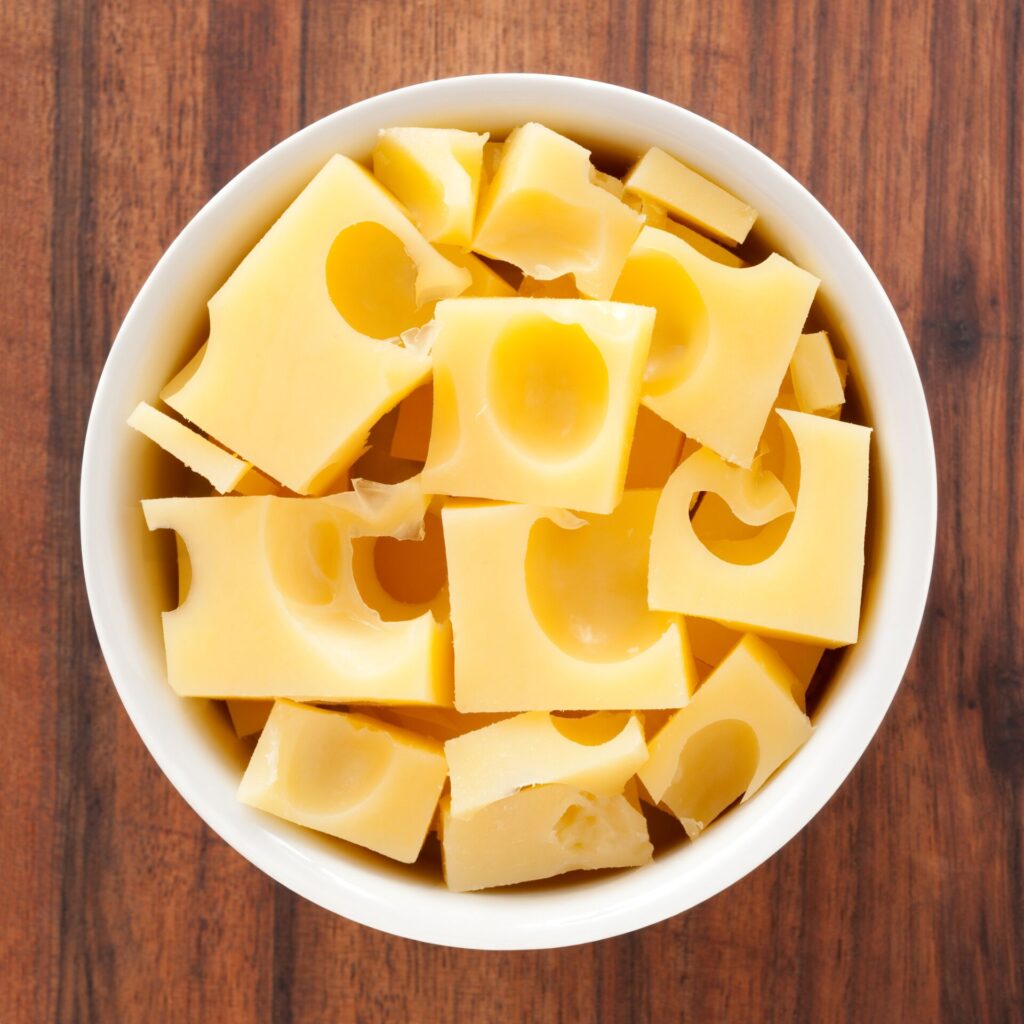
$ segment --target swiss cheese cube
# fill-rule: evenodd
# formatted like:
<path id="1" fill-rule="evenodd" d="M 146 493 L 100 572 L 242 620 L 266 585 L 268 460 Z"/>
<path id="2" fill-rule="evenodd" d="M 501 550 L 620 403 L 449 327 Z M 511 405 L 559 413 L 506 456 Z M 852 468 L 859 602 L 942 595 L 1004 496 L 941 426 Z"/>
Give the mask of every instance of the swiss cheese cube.
<path id="1" fill-rule="evenodd" d="M 622 492 L 654 311 L 637 306 L 577 300 L 502 299 L 460 299 L 438 303 L 435 320 L 433 418 L 423 484 L 435 493 L 548 505 L 605 513 L 613 511 Z"/>
<path id="2" fill-rule="evenodd" d="M 834 355 L 826 331 L 820 331 L 813 334 L 801 335 L 790 364 L 790 376 L 797 407 L 800 411 L 809 413 L 838 411 L 845 401 L 845 375 Z"/>
<path id="3" fill-rule="evenodd" d="M 557 510 L 525 505 L 446 505 L 442 512 L 447 554 L 456 668 L 456 705 L 460 711 L 603 710 L 680 707 L 696 684 L 695 669 L 679 618 L 650 612 L 647 602 L 648 547 L 658 491 L 627 491 L 613 515 L 578 518 Z"/>
<path id="4" fill-rule="evenodd" d="M 580 292 L 590 298 L 607 299 L 644 220 L 595 180 L 587 149 L 535 122 L 515 129 L 507 139 L 495 176 L 482 198 L 473 249 L 481 254 L 510 262 L 535 280 L 550 280 L 571 273 Z"/>
<path id="5" fill-rule="evenodd" d="M 201 360 L 178 390 L 164 392 L 165 401 L 205 432 L 297 493 L 320 493 L 357 458 L 372 423 L 430 375 L 430 355 L 417 346 L 398 343 L 398 336 L 429 321 L 435 300 L 461 293 L 470 282 L 470 272 L 444 259 L 418 232 L 395 201 L 362 167 L 343 156 L 334 156 L 250 252 L 209 303 L 210 336 Z"/>
<path id="6" fill-rule="evenodd" d="M 183 603 L 163 616 L 169 683 L 182 696 L 259 698 L 276 697 L 328 701 L 402 702 L 451 705 L 450 632 L 447 622 L 438 622 L 429 610 L 412 609 L 414 617 L 385 619 L 363 599 L 353 557 L 354 541 L 363 536 L 417 536 L 428 505 L 416 479 L 394 486 L 359 490 L 321 499 L 258 497 L 165 498 L 142 502 L 149 529 L 175 529 L 187 550 L 192 579 Z"/>
<path id="7" fill-rule="evenodd" d="M 446 779 L 446 764 L 439 742 L 362 716 L 277 700 L 266 723 L 239 788 L 239 798 L 247 804 L 293 822 L 338 837 L 409 864 L 418 858 Z"/>
<path id="8" fill-rule="evenodd" d="M 703 255 L 718 263 L 735 268 L 742 268 L 748 264 L 734 252 L 710 239 L 691 228 L 674 220 L 662 208 L 643 200 L 641 206 L 646 219 L 645 225 L 667 231 L 686 242 Z"/>

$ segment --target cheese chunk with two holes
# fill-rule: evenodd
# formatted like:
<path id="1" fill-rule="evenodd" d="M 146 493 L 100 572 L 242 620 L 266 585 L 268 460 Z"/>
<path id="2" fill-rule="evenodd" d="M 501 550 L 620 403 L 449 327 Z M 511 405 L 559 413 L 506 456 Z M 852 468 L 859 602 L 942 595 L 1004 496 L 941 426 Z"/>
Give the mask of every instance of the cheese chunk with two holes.
<path id="1" fill-rule="evenodd" d="M 437 304 L 434 345 L 433 419 L 423 482 L 434 493 L 556 506 L 603 513 L 614 510 L 622 490 L 655 311 L 637 306 L 576 300 L 512 299 L 457 299 Z"/>
<path id="2" fill-rule="evenodd" d="M 654 228 L 645 228 L 632 250 L 613 294 L 614 300 L 652 306 L 657 312 L 649 360 L 645 371 L 643 403 L 656 413 L 730 462 L 749 467 L 791 359 L 818 285 L 817 279 L 775 253 L 758 266 L 736 269 L 714 262 L 674 235 Z"/>
<path id="3" fill-rule="evenodd" d="M 665 208 L 681 220 L 730 245 L 743 242 L 757 218 L 756 210 L 658 148 L 651 148 L 630 171 L 624 181 L 626 191 L 639 195 Z"/>
<path id="4" fill-rule="evenodd" d="M 535 280 L 551 280 L 571 273 L 581 294 L 591 298 L 607 300 L 644 219 L 596 181 L 587 149 L 539 124 L 529 123 L 514 130 L 506 142 L 495 176 L 482 199 L 473 249 L 483 255 L 510 262 Z"/>
<path id="5" fill-rule="evenodd" d="M 470 818 L 482 809 L 530 786 L 557 783 L 569 785 L 595 795 L 618 795 L 648 757 L 642 721 L 631 713 L 600 712 L 580 718 L 557 717 L 545 712 L 528 712 L 447 741 L 444 748 L 451 780 L 451 814 L 458 818 Z"/>
<path id="6" fill-rule="evenodd" d="M 613 515 L 578 518 L 559 510 L 523 505 L 446 505 L 442 511 L 448 565 L 452 623 L 455 641 L 456 707 L 461 711 L 607 710 L 681 707 L 696 684 L 695 670 L 681 622 L 676 616 L 650 612 L 647 602 L 648 551 L 657 491 L 627 491 Z"/>
<path id="7" fill-rule="evenodd" d="M 717 620 L 734 627 L 836 648 L 856 641 L 859 626 L 868 486 L 869 428 L 790 411 L 777 414 L 791 433 L 799 460 L 799 485 L 791 523 L 775 550 L 757 550 L 757 537 L 751 539 L 755 556 L 740 562 L 728 561 L 711 551 L 698 537 L 688 514 L 692 497 L 708 490 L 720 495 L 740 519 L 752 525 L 766 524 L 793 508 L 789 494 L 773 474 L 729 467 L 706 448 L 684 460 L 666 485 L 659 503 L 651 542 L 650 607 Z"/>
<path id="8" fill-rule="evenodd" d="M 801 335 L 790 364 L 790 376 L 797 407 L 800 411 L 809 413 L 826 412 L 837 412 L 845 401 L 845 375 L 834 355 L 826 332 L 821 331 L 816 333 Z"/>
<path id="9" fill-rule="evenodd" d="M 387 341 L 429 321 L 436 299 L 459 294 L 469 285 L 470 272 L 445 260 L 415 229 L 393 198 L 359 164 L 335 155 L 255 246 L 209 303 L 210 335 L 204 355 L 183 384 L 163 399 L 188 420 L 295 492 L 319 493 L 359 455 L 371 425 L 429 375 L 431 359 L 421 348 Z"/>
<path id="10" fill-rule="evenodd" d="M 261 700 L 227 699 L 226 704 L 232 724 L 236 734 L 240 739 L 260 733 L 264 727 L 274 704 L 273 700 Z"/>
<path id="11" fill-rule="evenodd" d="M 332 835 L 406 863 L 414 862 L 421 851 L 448 772 L 439 742 L 362 716 L 277 700 L 263 730 L 238 791 L 243 802 L 287 820 Z"/>
<path id="12" fill-rule="evenodd" d="M 128 425 L 154 442 L 194 472 L 204 477 L 222 494 L 234 490 L 251 469 L 250 464 L 231 454 L 187 426 L 146 403 L 139 403 L 127 420 Z"/>
<path id="13" fill-rule="evenodd" d="M 749 799 L 784 761 L 804 743 L 812 731 L 811 723 L 792 698 L 794 681 L 782 658 L 761 639 L 747 634 L 701 686 L 688 705 L 678 712 L 660 729 L 649 744 L 650 760 L 639 770 L 639 778 L 653 800 L 667 806 L 681 822 L 692 839 L 738 798 Z"/>
<path id="14" fill-rule="evenodd" d="M 351 701 L 451 704 L 450 629 L 428 610 L 412 609 L 415 617 L 385 619 L 363 599 L 352 551 L 357 537 L 418 535 L 428 502 L 415 479 L 392 487 L 377 486 L 320 499 L 257 497 L 166 498 L 142 502 L 149 529 L 174 529 L 187 549 L 192 579 L 183 604 L 163 616 L 169 683 L 179 695 L 254 698 L 277 697 L 338 702 Z"/>
<path id="15" fill-rule="evenodd" d="M 411 127 L 382 129 L 373 152 L 373 169 L 375 177 L 402 202 L 426 239 L 432 242 L 468 247 L 472 239 L 483 161 L 483 149 L 489 135 L 453 129 Z"/>
<path id="16" fill-rule="evenodd" d="M 447 796 L 441 800 L 441 834 L 444 875 L 448 889 L 461 892 L 513 884 L 557 876 L 570 871 L 639 866 L 650 862 L 653 854 L 645 818 L 631 793 L 599 796 L 566 785 L 545 785 L 526 789 L 486 807 L 468 820 L 453 817 Z"/>

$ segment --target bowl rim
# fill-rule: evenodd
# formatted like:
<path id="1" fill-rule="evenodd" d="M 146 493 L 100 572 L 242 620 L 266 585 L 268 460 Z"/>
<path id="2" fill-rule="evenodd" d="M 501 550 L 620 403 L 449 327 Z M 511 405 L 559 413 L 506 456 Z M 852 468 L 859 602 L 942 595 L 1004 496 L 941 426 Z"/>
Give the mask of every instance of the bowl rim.
<path id="1" fill-rule="evenodd" d="M 301 896 L 349 919 L 399 936 L 456 947 L 487 949 L 536 949 L 566 946 L 615 936 L 667 919 L 721 892 L 765 862 L 809 822 L 850 774 L 877 730 L 896 693 L 916 643 L 931 581 L 937 525 L 937 479 L 933 439 L 924 392 L 911 349 L 889 298 L 854 242 L 807 189 L 760 150 L 708 119 L 665 100 L 618 85 L 583 78 L 530 73 L 498 73 L 429 80 L 372 96 L 333 112 L 279 142 L 238 173 L 195 214 L 161 256 L 134 299 L 112 345 L 99 378 L 85 437 L 80 487 L 80 522 L 84 580 L 98 640 L 115 688 L 134 727 L 165 776 L 207 825 L 251 863 Z M 902 384 L 901 438 L 909 438 L 915 473 L 911 507 L 896 507 L 911 569 L 885 585 L 897 590 L 890 605 L 901 614 L 901 633 L 890 637 L 885 659 L 873 663 L 871 702 L 859 699 L 857 724 L 841 749 L 829 757 L 816 757 L 814 778 L 777 790 L 768 816 L 726 847 L 715 864 L 689 876 L 660 871 L 656 880 L 652 865 L 630 875 L 642 884 L 611 882 L 612 905 L 592 907 L 557 890 L 546 893 L 445 895 L 445 905 L 427 897 L 433 888 L 395 884 L 383 877 L 368 889 L 365 879 L 341 864 L 325 886 L 326 874 L 271 827 L 252 828 L 252 820 L 228 812 L 189 771 L 145 701 L 116 620 L 117 586 L 105 573 L 103 496 L 93 484 L 105 453 L 99 413 L 114 392 L 119 358 L 129 348 L 169 266 L 218 212 L 261 181 L 261 175 L 306 139 L 330 134 L 362 113 L 431 94 L 440 105 L 467 90 L 491 103 L 509 94 L 560 104 L 628 109 L 649 122 L 664 122 L 667 131 L 700 136 L 704 143 L 738 155 L 745 175 L 763 174 L 779 194 L 791 194 L 870 297 L 872 312 L 885 331 Z"/>

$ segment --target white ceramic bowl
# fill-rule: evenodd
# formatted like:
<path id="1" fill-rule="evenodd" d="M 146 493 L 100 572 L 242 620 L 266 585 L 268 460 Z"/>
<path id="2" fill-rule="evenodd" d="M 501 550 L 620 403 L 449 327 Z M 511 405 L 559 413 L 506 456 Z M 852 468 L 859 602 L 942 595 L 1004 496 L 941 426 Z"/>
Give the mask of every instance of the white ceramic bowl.
<path id="1" fill-rule="evenodd" d="M 853 242 L 813 196 L 765 155 L 720 127 L 669 103 L 610 84 L 541 75 L 494 75 L 435 81 L 377 96 L 334 113 L 284 141 L 245 169 L 202 209 L 168 249 L 137 296 L 114 343 L 98 386 L 86 437 L 81 486 L 81 525 L 85 576 L 97 632 L 114 684 L 135 727 L 166 776 L 203 819 L 249 861 L 302 896 L 348 918 L 391 933 L 440 944 L 479 948 L 544 948 L 596 940 L 639 928 L 679 913 L 718 893 L 761 864 L 801 829 L 838 788 L 871 740 L 900 683 L 915 642 L 930 580 L 936 525 L 936 478 L 932 436 L 923 392 L 909 346 L 886 294 Z M 655 144 L 676 153 L 760 210 L 760 226 L 796 262 L 820 277 L 834 323 L 840 328 L 874 435 L 872 450 L 872 516 L 861 642 L 846 653 L 819 709 L 813 738 L 750 803 L 734 808 L 695 843 L 681 845 L 642 869 L 523 892 L 450 894 L 436 877 L 397 866 L 243 806 L 234 797 L 244 758 L 222 714 L 207 702 L 179 700 L 167 686 L 158 612 L 169 604 L 163 548 L 145 531 L 138 500 L 167 492 L 169 465 L 154 447 L 124 426 L 138 400 L 151 400 L 204 331 L 205 302 L 266 227 L 334 151 L 363 157 L 380 127 L 419 124 L 502 131 L 536 119 L 587 142 L 633 154 Z"/>

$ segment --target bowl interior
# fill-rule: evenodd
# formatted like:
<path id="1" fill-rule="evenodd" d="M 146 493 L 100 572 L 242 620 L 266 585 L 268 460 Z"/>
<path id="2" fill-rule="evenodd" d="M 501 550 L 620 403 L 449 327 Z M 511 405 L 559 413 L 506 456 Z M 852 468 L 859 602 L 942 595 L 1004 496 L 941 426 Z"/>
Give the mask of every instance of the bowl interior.
<path id="1" fill-rule="evenodd" d="M 699 116 L 642 94 L 600 83 L 533 75 L 495 75 L 428 83 L 377 97 L 333 114 L 280 144 L 241 173 L 196 216 L 161 259 L 124 321 L 104 371 L 90 419 L 82 477 L 82 537 L 87 586 L 100 641 L 116 687 L 139 733 L 172 783 L 203 818 L 244 856 L 295 891 L 337 913 L 396 934 L 452 945 L 510 948 L 555 946 L 602 938 L 648 924 L 693 906 L 731 884 L 770 856 L 814 815 L 852 768 L 875 731 L 899 684 L 916 637 L 930 576 L 935 526 L 935 467 L 927 409 L 908 344 L 880 285 L 846 234 L 804 189 L 760 152 Z M 188 492 L 195 478 L 123 423 L 139 400 L 150 400 L 202 341 L 207 328 L 205 304 L 249 248 L 333 152 L 364 158 L 379 128 L 408 123 L 504 132 L 527 120 L 538 120 L 581 141 L 612 167 L 652 144 L 668 149 L 760 210 L 757 236 L 823 280 L 814 317 L 830 330 L 851 367 L 853 419 L 874 427 L 869 535 L 861 642 L 837 657 L 834 676 L 815 709 L 815 734 L 749 804 L 734 808 L 693 844 L 678 842 L 640 872 L 610 872 L 515 890 L 475 894 L 449 894 L 435 872 L 392 864 L 350 845 L 274 819 L 237 802 L 235 791 L 250 748 L 237 740 L 221 707 L 213 702 L 177 699 L 166 682 L 159 612 L 173 606 L 173 538 L 145 530 L 139 499 Z"/>

